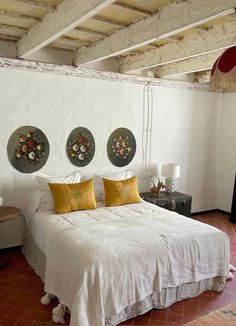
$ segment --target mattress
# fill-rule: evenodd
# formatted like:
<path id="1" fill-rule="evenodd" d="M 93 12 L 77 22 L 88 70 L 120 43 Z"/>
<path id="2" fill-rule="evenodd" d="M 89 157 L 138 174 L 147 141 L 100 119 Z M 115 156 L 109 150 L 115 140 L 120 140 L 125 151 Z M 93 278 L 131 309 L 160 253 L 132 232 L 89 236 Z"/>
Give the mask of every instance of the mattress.
<path id="1" fill-rule="evenodd" d="M 198 293 L 205 289 L 211 289 L 222 290 L 225 281 L 228 274 L 229 252 L 229 242 L 226 234 L 213 227 L 166 210 L 149 203 L 144 202 L 140 204 L 132 204 L 110 208 L 101 206 L 95 210 L 75 212 L 61 215 L 56 215 L 51 212 L 38 212 L 31 218 L 28 229 L 37 245 L 47 258 L 47 266 L 45 290 L 58 296 L 61 302 L 68 306 L 72 311 L 71 325 L 114 325 L 122 319 L 116 317 L 123 312 L 125 308 L 134 306 L 136 301 L 142 303 L 152 297 L 151 302 L 155 302 L 152 296 L 157 296 L 168 288 L 181 290 L 182 284 L 197 285 L 205 283 Z M 188 293 L 182 293 L 179 298 L 188 297 Z M 138 311 L 146 311 L 147 305 Z M 218 289 L 215 281 L 218 277 Z M 85 281 L 84 275 L 89 276 Z M 91 275 L 91 265 L 93 271 Z"/>

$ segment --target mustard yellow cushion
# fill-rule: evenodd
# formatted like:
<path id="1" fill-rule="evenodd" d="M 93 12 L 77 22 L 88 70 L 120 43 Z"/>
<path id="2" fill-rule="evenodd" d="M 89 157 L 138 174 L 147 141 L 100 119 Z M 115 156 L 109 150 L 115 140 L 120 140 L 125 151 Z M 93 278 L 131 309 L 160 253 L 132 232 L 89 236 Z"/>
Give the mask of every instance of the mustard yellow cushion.
<path id="1" fill-rule="evenodd" d="M 139 197 L 139 193 L 137 183 L 137 179 L 135 176 L 125 180 L 111 180 L 103 178 L 105 197 L 105 206 L 115 206 L 127 204 L 132 203 L 138 203 L 142 201 L 140 195 Z"/>
<path id="2" fill-rule="evenodd" d="M 73 183 L 69 184 L 59 183 L 49 183 L 49 185 L 52 195 L 55 207 L 55 212 L 61 214 L 73 211 L 81 210 L 96 209 L 96 202 L 93 187 L 93 179 L 79 183 Z"/>

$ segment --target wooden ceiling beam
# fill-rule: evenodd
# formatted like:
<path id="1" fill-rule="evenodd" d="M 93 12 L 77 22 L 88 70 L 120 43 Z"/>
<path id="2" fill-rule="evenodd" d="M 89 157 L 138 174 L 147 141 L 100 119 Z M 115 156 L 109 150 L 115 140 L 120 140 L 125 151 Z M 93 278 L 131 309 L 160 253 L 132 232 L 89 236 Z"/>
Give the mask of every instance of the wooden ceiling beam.
<path id="1" fill-rule="evenodd" d="M 192 73 L 198 71 L 202 71 L 206 70 L 211 69 L 214 63 L 221 54 L 222 54 L 223 50 L 220 50 L 195 57 L 175 62 L 160 66 L 155 70 L 155 76 L 159 77 L 163 77 L 173 75 L 177 75 L 181 74 Z"/>
<path id="2" fill-rule="evenodd" d="M 91 1 L 83 0 L 64 0 L 54 11 L 50 12 L 43 18 L 41 22 L 33 27 L 18 43 L 18 57 L 23 58 L 46 46 L 62 35 L 78 26 L 80 24 L 91 17 L 97 14 L 97 13 L 108 5 L 114 2 L 116 0 L 89 0 Z"/>
<path id="3" fill-rule="evenodd" d="M 120 9 L 132 12 L 133 13 L 135 13 L 145 17 L 151 16 L 152 14 L 152 13 L 146 10 L 140 9 L 136 7 L 129 5 L 117 2 L 116 2 L 112 4 L 112 6 L 117 8 Z"/>
<path id="4" fill-rule="evenodd" d="M 89 19 L 93 20 L 107 25 L 111 25 L 118 28 L 123 28 L 127 27 L 127 25 L 116 21 L 104 18 L 100 16 L 94 16 Z"/>
<path id="5" fill-rule="evenodd" d="M 57 6 L 52 5 L 42 2 L 40 2 L 32 0 L 14 0 L 20 3 L 24 3 L 35 7 L 38 8 L 43 8 L 48 10 L 49 11 L 53 10 Z"/>
<path id="6" fill-rule="evenodd" d="M 126 52 L 153 42 L 159 39 L 173 36 L 178 33 L 195 26 L 199 26 L 200 24 L 222 15 L 231 12 L 236 5 L 236 0 L 188 0 L 181 2 L 172 2 L 167 6 L 160 9 L 158 13 L 132 24 L 126 28 L 117 31 L 113 33 L 106 38 L 93 44 L 89 47 L 83 47 L 78 50 L 75 60 L 75 65 L 79 66 L 85 64 L 105 59 Z"/>
<path id="7" fill-rule="evenodd" d="M 2 41 L 6 41 L 4 40 L 8 41 L 17 42 L 20 38 L 20 36 L 15 36 L 11 35 L 1 34 L 1 30 L 0 33 L 0 40 Z"/>
<path id="8" fill-rule="evenodd" d="M 166 37 L 165 39 L 170 41 L 174 41 L 174 42 L 178 41 L 182 39 L 182 37 L 176 36 L 169 36 L 171 37 Z"/>
<path id="9" fill-rule="evenodd" d="M 210 80 L 211 70 L 207 70 L 203 71 L 198 71 L 193 73 L 193 82 L 198 83 L 209 83 Z"/>
<path id="10" fill-rule="evenodd" d="M 81 27 L 77 27 L 76 30 L 79 31 L 89 34 L 101 37 L 107 37 L 107 34 L 103 32 L 93 30 Z"/>
<path id="11" fill-rule="evenodd" d="M 30 22 L 31 23 L 37 23 L 41 21 L 41 19 L 36 17 L 32 17 L 30 16 L 24 15 L 14 12 L 14 13 L 9 11 L 1 10 L 0 11 L 0 16 L 13 18 L 14 20 L 14 18 L 26 20 Z"/>
<path id="12" fill-rule="evenodd" d="M 149 50 L 139 54 L 127 56 L 124 56 L 119 59 L 119 71 L 125 72 L 144 69 L 161 65 L 185 59 L 212 52 L 235 45 L 236 41 L 236 21 L 234 22 L 226 22 L 226 23 L 214 26 L 205 33 L 201 33 L 201 32 L 186 36 L 180 41 L 172 42 L 164 45 L 156 49 Z"/>
<path id="13" fill-rule="evenodd" d="M 208 28 L 204 27 L 196 26 L 198 27 L 194 27 L 194 31 L 195 30 L 199 32 L 207 32 L 208 30 Z"/>
<path id="14" fill-rule="evenodd" d="M 19 37 L 21 37 L 26 33 L 27 29 L 20 27 L 11 26 L 3 24 L 0 24 L 0 33 L 4 35 L 9 35 Z"/>

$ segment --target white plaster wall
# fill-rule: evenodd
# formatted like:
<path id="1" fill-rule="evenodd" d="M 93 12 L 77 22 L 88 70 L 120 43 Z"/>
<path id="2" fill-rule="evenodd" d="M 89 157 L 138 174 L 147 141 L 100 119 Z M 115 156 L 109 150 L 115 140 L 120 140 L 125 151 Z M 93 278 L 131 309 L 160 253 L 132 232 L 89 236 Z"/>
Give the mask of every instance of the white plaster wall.
<path id="1" fill-rule="evenodd" d="M 235 105 L 236 101 L 236 93 L 232 93 L 230 94 L 221 94 L 221 104 L 219 130 L 220 139 L 219 139 L 218 162 L 218 167 L 217 171 L 218 179 L 218 208 L 227 211 L 231 210 L 232 197 L 236 170 L 236 109 Z"/>
<path id="2" fill-rule="evenodd" d="M 42 168 L 42 172 L 58 175 L 65 175 L 77 168 L 68 161 L 65 151 L 65 146 L 68 135 L 73 128 L 80 126 L 85 126 L 91 130 L 96 141 L 96 152 L 93 161 L 86 167 L 82 168 L 82 173 L 87 176 L 96 173 L 111 172 L 119 170 L 109 162 L 106 152 L 106 143 L 111 132 L 118 127 L 126 127 L 132 130 L 137 139 L 137 150 L 135 158 L 129 165 L 139 177 L 140 190 L 148 190 L 147 181 L 142 176 L 141 164 L 142 158 L 141 138 L 142 134 L 142 86 L 128 83 L 63 76 L 35 72 L 0 69 L 0 89 L 1 93 L 0 108 L 0 193 L 3 197 L 5 204 L 14 205 L 23 208 L 32 186 L 32 176 L 20 173 L 12 167 L 8 160 L 6 149 L 8 140 L 13 131 L 21 125 L 33 125 L 39 127 L 47 135 L 50 145 L 50 155 L 47 164 Z M 217 100 L 214 94 L 162 87 L 153 87 L 154 97 L 153 144 L 152 162 L 179 162 L 181 166 L 181 176 L 177 182 L 177 190 L 193 195 L 193 211 L 198 211 L 215 208 L 216 198 L 216 141 L 217 129 L 216 124 Z"/>
<path id="3" fill-rule="evenodd" d="M 193 197 L 192 211 L 201 211 L 216 208 L 217 193 L 216 188 L 217 146 L 217 126 L 216 121 L 219 110 L 218 100 L 214 93 L 202 93 L 176 89 L 158 88 L 155 93 L 155 95 L 157 113 L 155 117 L 156 123 L 156 130 L 154 144 L 156 140 L 156 149 L 153 148 L 153 153 L 154 161 L 169 162 L 178 162 L 181 166 L 180 178 L 176 181 L 176 187 L 179 191 L 191 194 Z"/>

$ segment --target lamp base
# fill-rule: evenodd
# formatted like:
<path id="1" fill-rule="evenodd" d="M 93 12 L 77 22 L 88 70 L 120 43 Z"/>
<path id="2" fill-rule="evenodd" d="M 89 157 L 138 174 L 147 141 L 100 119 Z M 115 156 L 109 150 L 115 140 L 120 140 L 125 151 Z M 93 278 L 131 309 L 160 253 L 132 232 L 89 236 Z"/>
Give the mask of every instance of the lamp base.
<path id="1" fill-rule="evenodd" d="M 165 185 L 166 193 L 171 194 L 175 192 L 175 179 L 170 177 L 167 177 L 165 181 Z"/>

